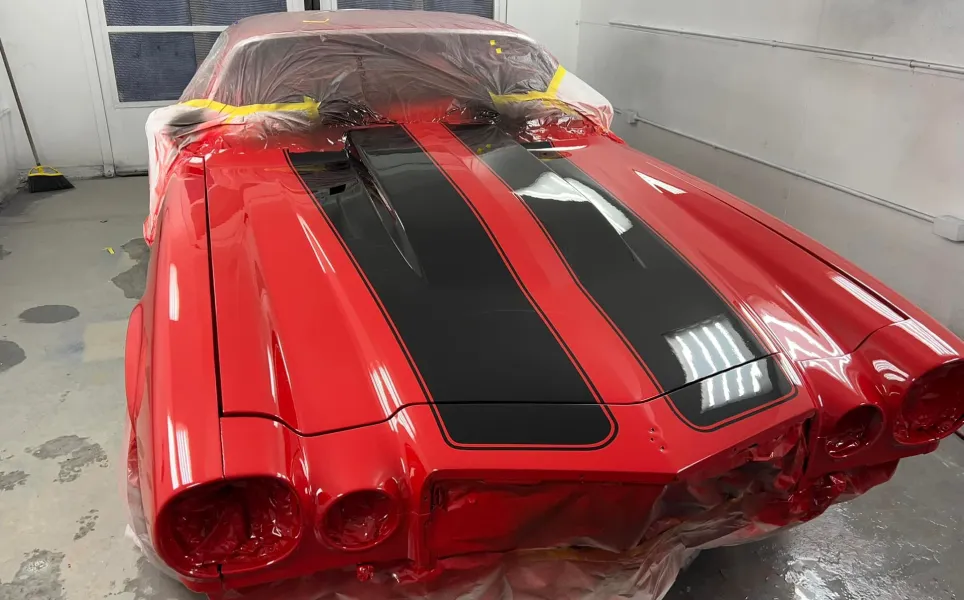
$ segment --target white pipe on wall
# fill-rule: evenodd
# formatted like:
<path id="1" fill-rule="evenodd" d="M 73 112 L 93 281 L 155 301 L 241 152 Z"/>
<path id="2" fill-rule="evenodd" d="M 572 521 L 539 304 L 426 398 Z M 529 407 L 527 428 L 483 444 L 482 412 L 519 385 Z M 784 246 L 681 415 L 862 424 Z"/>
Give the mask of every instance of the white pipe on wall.
<path id="1" fill-rule="evenodd" d="M 616 114 L 622 114 L 628 123 L 633 124 L 640 122 L 650 126 L 685 138 L 766 166 L 876 204 L 883 206 L 928 222 L 935 222 L 935 217 L 902 205 L 811 175 L 807 173 L 753 156 L 735 149 L 720 145 L 701 138 L 646 119 L 640 116 L 634 110 L 615 109 Z"/>
<path id="2" fill-rule="evenodd" d="M 689 37 L 730 41 L 794 50 L 818 54 L 848 58 L 867 62 L 873 64 L 883 64 L 904 67 L 910 69 L 921 69 L 938 72 L 959 75 L 964 75 L 964 66 L 926 61 L 910 58 L 906 58 L 833 48 L 737 36 L 713 34 L 689 30 L 651 26 L 631 23 L 616 20 L 612 20 L 608 22 L 611 26 L 662 34 L 679 35 Z"/>
<path id="3" fill-rule="evenodd" d="M 959 160 L 964 123 L 958 118 L 964 91 L 964 57 L 956 49 L 964 28 L 964 4 L 958 0 L 933 0 L 925 5 L 869 0 L 828 3 L 823 0 L 800 0 L 785 10 L 766 0 L 733 0 L 724 6 L 715 0 L 600 0 L 582 5 L 579 57 L 584 79 L 626 111 L 634 109 L 653 126 L 680 136 L 828 188 L 928 222 L 941 215 L 964 217 L 960 195 L 964 179 Z M 719 154 L 716 162 L 739 165 Z M 716 163 L 711 160 L 702 166 L 712 173 Z"/>

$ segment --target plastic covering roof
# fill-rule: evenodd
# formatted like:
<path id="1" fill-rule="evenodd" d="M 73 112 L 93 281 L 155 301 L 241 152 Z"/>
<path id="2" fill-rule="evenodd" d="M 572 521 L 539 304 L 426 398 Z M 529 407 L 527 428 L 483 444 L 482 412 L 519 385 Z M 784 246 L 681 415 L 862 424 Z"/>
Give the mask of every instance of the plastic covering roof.
<path id="1" fill-rule="evenodd" d="M 426 121 L 495 123 L 519 137 L 532 140 L 547 139 L 555 131 L 609 130 L 613 111 L 607 100 L 563 67 L 545 48 L 511 26 L 471 15 L 414 11 L 377 11 L 353 10 L 279 13 L 247 18 L 225 30 L 176 105 L 155 111 L 148 121 L 152 204 L 144 234 L 151 241 L 156 213 L 176 157 L 229 147 L 294 147 L 318 149 L 321 140 L 337 146 L 346 128 L 375 124 Z"/>

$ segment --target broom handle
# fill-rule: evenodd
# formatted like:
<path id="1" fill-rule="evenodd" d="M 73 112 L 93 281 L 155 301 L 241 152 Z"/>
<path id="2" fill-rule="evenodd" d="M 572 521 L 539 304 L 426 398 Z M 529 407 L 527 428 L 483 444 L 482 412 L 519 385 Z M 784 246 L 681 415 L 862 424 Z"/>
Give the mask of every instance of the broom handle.
<path id="1" fill-rule="evenodd" d="M 3 46 L 2 40 L 0 40 L 0 55 L 4 64 L 13 95 L 19 111 L 28 142 L 30 146 L 35 162 L 36 166 L 40 166 L 39 156 L 32 136 L 28 125 L 25 113 L 15 82 L 8 58 Z"/>

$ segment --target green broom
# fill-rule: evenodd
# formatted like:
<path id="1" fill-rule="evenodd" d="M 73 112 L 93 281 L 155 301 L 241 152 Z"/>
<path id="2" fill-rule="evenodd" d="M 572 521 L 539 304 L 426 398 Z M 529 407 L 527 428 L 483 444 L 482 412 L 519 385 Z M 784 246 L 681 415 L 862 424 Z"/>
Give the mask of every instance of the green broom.
<path id="1" fill-rule="evenodd" d="M 28 176 L 28 189 L 30 193 L 70 189 L 74 187 L 65 176 L 52 167 L 41 165 L 37 150 L 28 126 L 26 116 L 15 83 L 8 58 L 3 47 L 2 40 L 0 40 L 0 52 L 8 77 L 15 101 L 18 107 L 23 125 L 34 159 L 36 166 L 30 169 Z"/>

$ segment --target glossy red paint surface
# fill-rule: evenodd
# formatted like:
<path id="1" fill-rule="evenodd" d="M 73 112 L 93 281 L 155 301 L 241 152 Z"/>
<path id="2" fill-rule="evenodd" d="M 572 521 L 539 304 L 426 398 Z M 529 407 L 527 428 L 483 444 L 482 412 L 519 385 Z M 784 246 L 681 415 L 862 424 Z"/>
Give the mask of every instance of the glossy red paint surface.
<path id="1" fill-rule="evenodd" d="M 305 438 L 270 420 L 247 417 L 227 417 L 222 420 L 226 476 L 231 477 L 276 473 L 285 480 L 296 481 L 308 470 L 301 507 L 306 529 L 298 548 L 289 558 L 265 569 L 226 580 L 232 588 L 362 563 L 413 562 L 428 570 L 436 559 L 468 552 L 503 551 L 518 547 L 534 547 L 553 535 L 559 540 L 594 535 L 612 545 L 627 544 L 627 525 L 616 513 L 594 509 L 619 499 L 636 501 L 634 522 L 643 527 L 649 507 L 664 487 L 684 476 L 695 480 L 716 476 L 743 462 L 745 449 L 780 435 L 787 427 L 814 414 L 806 397 L 711 434 L 697 433 L 675 418 L 663 399 L 639 405 L 613 406 L 614 417 L 620 422 L 620 433 L 611 444 L 597 451 L 560 453 L 556 451 L 466 451 L 453 448 L 442 439 L 429 405 L 408 406 L 383 424 Z M 366 552 L 346 552 L 333 546 L 322 532 L 326 512 L 336 499 L 358 491 L 391 488 L 403 508 L 401 522 L 388 541 Z M 570 515 L 597 513 L 593 521 L 574 520 L 570 527 L 545 525 L 545 537 L 520 537 L 536 515 L 543 520 L 540 497 L 550 502 L 570 502 L 579 488 L 594 482 L 597 492 L 584 495 L 585 503 L 572 503 Z M 493 497 L 454 521 L 437 516 L 431 520 L 433 489 L 441 484 L 451 490 L 452 511 L 460 507 L 458 495 L 484 481 L 492 483 Z M 470 543 L 472 529 L 487 542 Z M 511 501 L 511 489 L 528 490 Z M 330 456 L 338 456 L 337 467 L 331 465 Z"/>
<path id="2" fill-rule="evenodd" d="M 572 151 L 569 159 L 598 181 L 602 182 L 689 260 L 700 272 L 770 340 L 793 361 L 844 355 L 852 351 L 875 330 L 903 319 L 899 311 L 870 293 L 839 270 L 812 257 L 806 250 L 756 222 L 740 210 L 723 202 L 684 179 L 653 165 L 648 157 L 622 144 L 601 136 L 577 140 L 584 148 Z"/>
<path id="3" fill-rule="evenodd" d="M 295 491 L 300 519 L 292 547 L 259 563 L 229 562 L 218 571 L 179 571 L 190 588 L 211 593 L 356 565 L 422 576 L 459 555 L 548 546 L 590 539 L 599 547 L 629 550 L 650 534 L 651 516 L 667 531 L 687 520 L 683 506 L 724 507 L 723 486 L 741 482 L 739 499 L 766 499 L 760 513 L 740 516 L 741 538 L 817 516 L 832 503 L 888 480 L 900 458 L 934 450 L 936 443 L 904 444 L 893 433 L 905 397 L 916 380 L 964 356 L 964 343 L 890 290 L 805 237 L 747 205 L 604 136 L 564 141 L 570 160 L 611 191 L 689 261 L 757 332 L 794 387 L 793 398 L 713 431 L 701 431 L 684 422 L 584 294 L 516 196 L 439 124 L 412 124 L 407 128 L 488 224 L 518 276 L 594 382 L 619 431 L 606 446 L 590 451 L 462 450 L 447 443 L 415 373 L 365 281 L 280 150 L 229 151 L 179 163 L 163 206 L 145 296 L 132 315 L 127 350 L 128 404 L 135 433 L 141 501 L 131 509 L 144 515 L 147 537 L 161 547 L 184 533 L 156 524 L 166 507 L 198 484 L 270 478 Z M 847 413 L 872 405 L 881 418 L 874 435 L 854 434 L 858 448 L 832 454 L 827 443 Z M 383 542 L 352 551 L 328 531 L 333 523 L 349 523 L 364 536 L 388 535 Z M 372 497 L 393 499 L 397 510 L 340 504 L 356 494 Z M 756 485 L 746 477 L 754 465 L 773 471 Z"/>
<path id="4" fill-rule="evenodd" d="M 220 479 L 223 475 L 212 315 L 208 261 L 206 211 L 203 167 L 199 159 L 188 159 L 179 163 L 159 220 L 162 240 L 153 248 L 144 296 L 132 313 L 126 361 L 128 404 L 138 460 L 140 506 L 132 506 L 135 515 L 143 514 L 147 535 L 154 537 L 153 529 L 158 513 L 177 494 L 198 484 Z"/>
<path id="5" fill-rule="evenodd" d="M 208 165 L 215 306 L 219 324 L 218 335 L 223 410 L 225 414 L 260 414 L 278 418 L 298 432 L 314 434 L 383 421 L 404 405 L 425 402 L 424 395 L 378 308 L 310 196 L 306 193 L 280 150 L 214 156 Z"/>
<path id="6" fill-rule="evenodd" d="M 217 154 L 208 164 L 212 218 L 212 260 L 219 321 L 242 324 L 218 329 L 225 414 L 260 414 L 275 417 L 303 434 L 316 434 L 383 420 L 403 406 L 427 402 L 374 303 L 310 196 L 300 187 L 280 151 Z M 647 167 L 643 156 L 602 136 L 579 141 L 585 148 L 571 153 L 571 160 L 606 185 L 693 263 L 768 341 L 791 361 L 846 355 L 874 331 L 903 317 L 842 273 L 815 259 L 791 242 L 687 183 L 660 174 L 669 186 L 687 192 L 675 195 L 652 185 L 639 176 Z M 476 209 L 488 222 L 531 292 L 587 370 L 607 405 L 644 401 L 660 394 L 577 287 L 521 205 L 470 152 L 453 143 L 441 124 L 410 125 L 451 179 L 468 192 Z M 311 395 L 313 402 L 295 402 L 293 398 Z"/>

